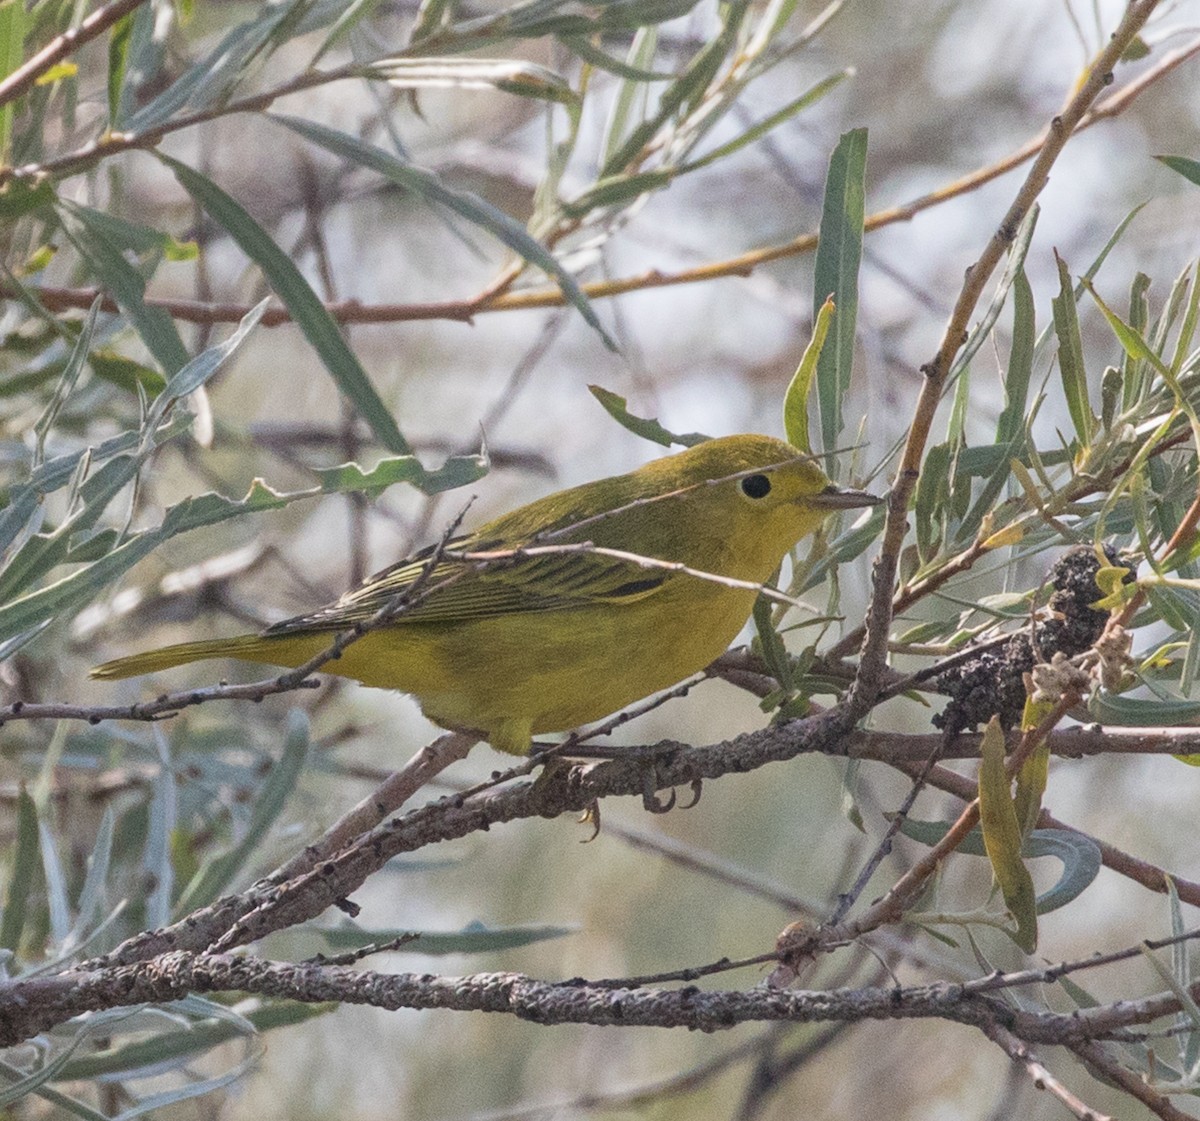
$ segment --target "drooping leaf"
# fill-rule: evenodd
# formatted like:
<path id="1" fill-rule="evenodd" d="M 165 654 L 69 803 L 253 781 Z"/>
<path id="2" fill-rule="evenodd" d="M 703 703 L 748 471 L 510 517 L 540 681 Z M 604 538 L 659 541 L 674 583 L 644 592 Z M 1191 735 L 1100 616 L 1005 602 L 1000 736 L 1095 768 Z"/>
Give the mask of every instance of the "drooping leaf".
<path id="1" fill-rule="evenodd" d="M 449 187 L 435 173 L 405 161 L 382 149 L 367 144 L 353 136 L 303 119 L 276 114 L 269 118 L 340 157 L 378 172 L 393 182 L 427 200 L 443 206 L 490 233 L 526 260 L 542 269 L 558 284 L 566 300 L 574 306 L 610 349 L 616 349 L 616 345 L 604 329 L 587 297 L 572 274 L 521 224 L 477 195 Z"/>
<path id="2" fill-rule="evenodd" d="M 166 155 L 158 153 L 159 157 L 174 174 L 179 182 L 205 211 L 226 230 L 239 246 L 262 270 L 268 281 L 321 359 L 341 391 L 355 407 L 386 449 L 396 454 L 409 454 L 410 450 L 392 415 L 379 396 L 358 360 L 345 341 L 339 327 L 291 259 L 235 200 L 209 179 Z"/>
<path id="3" fill-rule="evenodd" d="M 982 737 L 979 776 L 979 816 L 984 843 L 991 866 L 1008 908 L 1018 924 L 1014 939 L 1020 947 L 1031 954 L 1036 947 L 1037 935 L 1036 898 L 1031 877 L 1021 858 L 1022 839 L 1005 764 L 1005 737 L 997 717 L 992 717 Z"/>
<path id="4" fill-rule="evenodd" d="M 818 311 L 811 338 L 785 394 L 784 405 L 784 429 L 788 442 L 801 451 L 811 454 L 812 450 L 808 425 L 808 397 L 831 322 L 837 312 L 831 295 Z"/>
<path id="5" fill-rule="evenodd" d="M 666 429 L 655 419 L 638 417 L 628 411 L 626 399 L 597 385 L 588 385 L 589 390 L 606 411 L 623 427 L 637 435 L 665 447 L 669 447 L 676 444 L 686 447 L 691 447 L 710 439 L 706 435 L 697 433 L 676 434 Z"/>

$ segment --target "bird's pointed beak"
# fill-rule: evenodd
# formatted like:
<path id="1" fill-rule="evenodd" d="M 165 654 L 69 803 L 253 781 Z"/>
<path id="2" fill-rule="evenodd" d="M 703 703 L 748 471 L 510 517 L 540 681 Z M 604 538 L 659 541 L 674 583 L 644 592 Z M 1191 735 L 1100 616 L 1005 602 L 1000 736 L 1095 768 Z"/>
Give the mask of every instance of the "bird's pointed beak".
<path id="1" fill-rule="evenodd" d="M 819 509 L 834 510 L 851 509 L 877 505 L 883 502 L 883 498 L 864 491 L 839 487 L 832 484 L 817 494 L 809 497 L 805 501 Z"/>

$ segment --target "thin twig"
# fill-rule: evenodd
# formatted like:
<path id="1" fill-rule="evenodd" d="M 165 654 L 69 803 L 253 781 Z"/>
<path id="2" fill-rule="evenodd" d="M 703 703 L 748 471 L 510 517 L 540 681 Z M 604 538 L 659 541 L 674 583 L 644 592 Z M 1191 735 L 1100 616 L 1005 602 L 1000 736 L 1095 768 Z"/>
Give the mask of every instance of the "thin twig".
<path id="1" fill-rule="evenodd" d="M 98 9 L 82 20 L 79 25 L 57 36 L 36 54 L 0 82 L 0 107 L 15 100 L 32 88 L 40 77 L 65 58 L 74 53 L 84 44 L 104 33 L 107 29 L 143 4 L 147 0 L 114 0 L 114 2 Z"/>
<path id="2" fill-rule="evenodd" d="M 493 312 L 565 306 L 566 300 L 557 287 L 506 293 L 486 299 L 486 293 L 464 300 L 393 304 L 365 304 L 352 298 L 327 305 L 327 312 L 340 323 L 369 325 L 434 320 L 469 323 L 478 315 Z M 261 112 L 284 95 L 344 78 L 346 74 L 327 72 L 307 75 L 274 90 L 178 119 L 142 137 L 112 136 L 96 142 L 69 156 L 18 170 L 21 175 L 48 174 L 60 176 L 81 171 L 107 155 L 136 148 L 153 148 L 166 134 L 236 112 Z M 580 287 L 592 301 L 663 287 L 705 282 L 724 277 L 746 277 L 763 264 L 813 251 L 817 241 L 816 233 L 807 233 L 787 242 L 674 273 L 653 270 L 630 277 L 582 283 Z M 864 226 L 867 231 L 910 220 L 919 213 L 970 192 L 1020 166 L 1034 156 L 1046 141 L 1044 132 L 1000 160 L 968 174 L 928 194 L 868 216 Z M 1088 112 L 1075 131 L 1082 130 L 1121 113 L 1146 89 L 1200 53 L 1200 38 L 1167 54 L 1147 71 Z M 164 309 L 177 321 L 207 324 L 241 322 L 250 308 L 240 303 L 167 299 L 147 296 L 146 305 Z M 46 287 L 37 288 L 38 298 L 48 311 L 87 310 L 101 292 L 97 289 Z M 259 325 L 267 328 L 291 323 L 291 314 L 283 307 L 268 308 Z M 115 314 L 120 308 L 106 295 L 101 310 Z M 0 168 L 0 186 L 11 173 Z M 14 295 L 0 287 L 0 296 L 10 299 Z"/>
<path id="3" fill-rule="evenodd" d="M 1084 1061 L 1101 1078 L 1112 1082 L 1144 1105 L 1162 1121 L 1195 1121 L 1194 1115 L 1178 1110 L 1167 1097 L 1157 1092 L 1140 1077 L 1127 1069 L 1111 1056 L 1102 1044 L 1094 1042 L 1077 1042 L 1069 1045 L 1070 1049 Z"/>
<path id="4" fill-rule="evenodd" d="M 1056 1078 L 1026 1044 L 997 1023 L 988 1023 L 981 1026 L 982 1033 L 995 1043 L 1020 1067 L 1024 1069 L 1036 1089 L 1048 1091 L 1081 1121 L 1117 1121 L 1110 1115 L 1101 1113 L 1088 1106 Z"/>

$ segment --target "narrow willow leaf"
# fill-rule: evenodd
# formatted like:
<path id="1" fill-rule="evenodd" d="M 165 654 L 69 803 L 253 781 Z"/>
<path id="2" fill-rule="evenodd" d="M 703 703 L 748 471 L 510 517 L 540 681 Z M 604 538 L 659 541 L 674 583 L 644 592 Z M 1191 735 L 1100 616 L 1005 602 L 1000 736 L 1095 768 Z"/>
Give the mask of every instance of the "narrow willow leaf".
<path id="1" fill-rule="evenodd" d="M 1025 413 L 1034 360 L 1036 327 L 1033 293 L 1025 273 L 1022 269 L 1017 272 L 1012 285 L 1013 307 L 1013 326 L 1009 358 L 1004 381 L 1004 407 L 998 420 L 994 448 L 996 453 L 995 465 L 987 475 L 987 480 L 958 528 L 957 540 L 961 542 L 977 533 L 984 517 L 993 510 L 1011 474 L 1010 461 L 1015 457 L 1020 457 L 1025 434 Z M 958 470 L 968 475 L 979 473 L 973 469 L 972 455 L 975 449 L 963 448 L 958 457 Z"/>
<path id="2" fill-rule="evenodd" d="M 98 918 L 103 905 L 112 853 L 115 819 L 113 808 L 110 804 L 105 809 L 92 851 L 87 860 L 85 880 L 79 895 L 74 926 L 68 938 L 68 945 L 80 944 L 88 935 L 91 927 Z"/>
<path id="3" fill-rule="evenodd" d="M 1194 184 L 1200 186 L 1200 161 L 1187 157 L 1168 155 L 1155 155 L 1156 159 Z"/>
<path id="4" fill-rule="evenodd" d="M 321 482 L 321 490 L 327 494 L 351 491 L 377 495 L 387 488 L 398 483 L 407 483 L 417 486 L 425 494 L 430 495 L 468 485 L 486 476 L 489 464 L 486 455 L 476 455 L 451 457 L 437 470 L 429 471 L 413 456 L 390 457 L 380 460 L 370 471 L 365 471 L 356 463 L 348 463 L 326 469 L 313 469 Z"/>
<path id="5" fill-rule="evenodd" d="M 188 1024 L 187 1030 L 167 1032 L 121 1044 L 93 1053 L 74 1058 L 60 1070 L 59 1077 L 65 1081 L 89 1080 L 107 1076 L 133 1077 L 152 1068 L 159 1068 L 201 1055 L 223 1043 L 243 1037 L 245 1032 L 226 1020 L 209 1019 Z M 339 1006 L 333 1003 L 311 1004 L 289 1001 L 279 1001 L 248 1011 L 244 1018 L 260 1033 L 297 1024 L 329 1013 Z"/>
<path id="6" fill-rule="evenodd" d="M 235 200 L 209 179 L 183 164 L 161 153 L 157 156 L 173 173 L 182 186 L 209 215 L 226 230 L 243 251 L 261 268 L 268 281 L 319 356 L 341 391 L 355 407 L 385 448 L 397 454 L 408 454 L 410 450 L 392 415 L 378 395 L 357 358 L 346 343 L 339 327 L 291 259 Z"/>
<path id="7" fill-rule="evenodd" d="M 28 22 L 24 0 L 0 0 L 0 78 L 6 78 L 22 65 L 24 45 Z M 11 149 L 14 114 L 14 104 L 12 100 L 0 107 L 0 164 L 8 164 Z"/>
<path id="8" fill-rule="evenodd" d="M 93 302 L 55 390 L 43 413 L 34 426 L 35 446 L 32 464 L 35 469 L 44 461 L 45 440 L 59 413 L 74 390 L 87 358 L 102 299 L 98 296 Z"/>
<path id="9" fill-rule="evenodd" d="M 1099 845 L 1090 837 L 1067 830 L 1047 829 L 1034 831 L 1027 839 L 1022 851 L 1029 858 L 1052 856 L 1062 861 L 1063 869 L 1059 879 L 1052 887 L 1037 898 L 1037 915 L 1047 914 L 1070 903 L 1095 881 L 1102 867 L 1102 852 Z"/>
<path id="10" fill-rule="evenodd" d="M 445 58 L 387 58 L 355 68 L 356 73 L 366 78 L 385 81 L 396 89 L 410 90 L 431 89 L 450 89 L 497 90 L 521 96 L 558 103 L 577 109 L 582 105 L 579 95 L 561 75 L 542 66 L 521 59 Z"/>
<path id="11" fill-rule="evenodd" d="M 369 18 L 380 5 L 381 0 L 351 0 L 341 11 L 319 48 L 308 64 L 313 67 L 332 47 L 340 42 L 365 19 Z"/>
<path id="12" fill-rule="evenodd" d="M 261 1059 L 262 1047 L 252 1047 L 244 1059 L 219 1075 L 204 1079 L 188 1081 L 175 1090 L 164 1091 L 144 1097 L 133 1106 L 116 1115 L 111 1121 L 131 1121 L 152 1112 L 171 1108 L 182 1102 L 202 1096 L 235 1083 Z"/>
<path id="13" fill-rule="evenodd" d="M 252 17 L 232 30 L 203 58 L 194 64 L 164 91 L 129 116 L 125 128 L 131 133 L 143 133 L 175 116 L 186 107 L 193 111 L 199 111 L 226 97 L 252 61 L 264 51 L 282 26 L 295 19 L 297 12 L 307 6 L 291 3 L 251 5 Z"/>
<path id="14" fill-rule="evenodd" d="M 944 537 L 949 496 L 949 479 L 951 448 L 944 442 L 929 448 L 918 480 L 914 503 L 914 516 L 919 554 L 925 559 L 932 557 L 940 550 Z"/>
<path id="15" fill-rule="evenodd" d="M 124 87 L 130 40 L 136 11 L 125 15 L 114 25 L 109 35 L 108 55 L 107 90 L 110 129 L 116 129 L 121 118 L 121 94 Z"/>
<path id="16" fill-rule="evenodd" d="M 831 295 L 822 305 L 817 314 L 812 336 L 803 354 L 798 367 L 786 391 L 783 410 L 784 429 L 788 443 L 807 454 L 812 454 L 808 421 L 808 402 L 809 394 L 828 332 L 830 323 L 835 315 L 834 301 Z"/>
<path id="17" fill-rule="evenodd" d="M 586 37 L 579 35 L 562 37 L 564 44 L 583 61 L 597 68 L 629 81 L 634 89 L 644 91 L 645 83 L 672 80 L 675 76 L 671 71 L 654 71 L 630 62 L 623 62 L 614 58 L 592 44 Z M 656 35 L 656 27 L 640 28 L 638 34 L 649 32 L 651 36 Z M 634 47 L 640 46 L 635 38 Z"/>
<path id="18" fill-rule="evenodd" d="M 53 1089 L 43 1084 L 33 1091 L 41 1098 L 52 1105 L 58 1106 L 66 1115 L 78 1118 L 82 1121 L 110 1121 L 108 1115 L 95 1110 L 78 1099 Z M 18 1083 L 23 1079 L 23 1073 L 19 1068 L 0 1060 L 0 1078 L 11 1083 Z"/>
<path id="19" fill-rule="evenodd" d="M 1173 700 L 1132 697 L 1122 694 L 1116 694 L 1100 689 L 1095 692 L 1088 704 L 1089 713 L 1100 723 L 1118 726 L 1144 726 L 1151 727 L 1181 725 L 1192 725 L 1200 723 L 1200 701 Z"/>
<path id="20" fill-rule="evenodd" d="M 785 645 L 772 620 L 772 602 L 763 596 L 759 596 L 755 602 L 752 617 L 756 628 L 757 644 L 768 669 L 782 688 L 789 692 L 793 686 L 793 678 L 792 665 Z"/>
<path id="21" fill-rule="evenodd" d="M 172 839 L 176 832 L 178 820 L 178 790 L 168 741 L 161 729 L 155 728 L 155 738 L 160 763 L 153 780 L 153 790 L 148 809 L 146 837 L 142 857 L 142 865 L 149 884 L 145 902 L 145 921 L 151 929 L 169 924 L 171 917 L 171 902 L 175 894 L 175 875 L 172 857 Z"/>
<path id="22" fill-rule="evenodd" d="M 98 591 L 172 537 L 196 529 L 208 527 L 235 517 L 283 508 L 293 502 L 353 488 L 365 478 L 370 488 L 376 490 L 382 478 L 393 472 L 409 481 L 415 469 L 399 463 L 384 468 L 379 476 L 350 471 L 327 476 L 324 485 L 294 492 L 279 492 L 256 479 L 243 499 L 235 500 L 212 492 L 187 499 L 167 509 L 161 524 L 115 543 L 90 563 L 50 585 L 0 605 L 0 642 L 58 616 L 67 617 L 94 599 Z M 473 470 L 473 457 L 458 457 L 441 470 L 422 475 L 416 485 L 437 490 L 462 479 Z"/>
<path id="23" fill-rule="evenodd" d="M 1014 803 L 1017 820 L 1023 836 L 1028 836 L 1032 831 L 1039 817 L 1042 801 L 1047 784 L 1050 753 L 1049 744 L 1043 743 L 1033 751 L 1017 773 Z M 1036 726 L 1036 722 L 1028 726 L 1023 720 L 1023 727 Z"/>
<path id="24" fill-rule="evenodd" d="M 645 81 L 629 75 L 621 85 L 612 101 L 612 106 L 601 143 L 601 164 L 608 167 L 613 156 L 619 149 L 629 129 L 629 124 L 636 103 L 643 102 L 648 93 Z M 658 40 L 658 30 L 654 25 L 638 29 L 631 44 L 626 61 L 627 66 L 636 70 L 647 68 L 651 65 L 656 55 Z"/>
<path id="25" fill-rule="evenodd" d="M 676 444 L 686 447 L 691 447 L 707 440 L 708 436 L 698 433 L 676 434 L 664 428 L 657 420 L 638 417 L 628 412 L 626 399 L 597 385 L 588 385 L 589 391 L 612 417 L 623 427 L 637 435 L 665 447 L 669 447 Z"/>
<path id="26" fill-rule="evenodd" d="M 615 350 L 616 345 L 601 325 L 589 300 L 574 278 L 551 253 L 518 222 L 477 195 L 448 187 L 434 173 L 402 160 L 384 150 L 367 144 L 348 134 L 298 118 L 275 114 L 269 118 L 344 159 L 373 170 L 422 198 L 446 207 L 472 223 L 486 230 L 527 261 L 542 269 L 558 284 L 564 296 L 599 334 L 609 348 Z M 384 444 L 394 451 L 408 450 Z"/>
<path id="27" fill-rule="evenodd" d="M 670 167 L 638 173 L 617 175 L 598 180 L 594 185 L 573 198 L 560 202 L 561 211 L 569 218 L 583 218 L 594 210 L 629 204 L 645 195 L 669 186 L 675 177 L 682 173 L 682 169 Z"/>
<path id="28" fill-rule="evenodd" d="M 1062 871 L 1057 882 L 1036 899 L 1038 915 L 1058 909 L 1075 899 L 1096 879 L 1102 866 L 1102 852 L 1098 844 L 1088 836 L 1065 829 L 1037 829 L 1025 839 L 1021 852 L 1028 859 L 1054 857 L 1062 863 Z M 930 846 L 940 842 L 953 823 L 921 821 L 907 818 L 900 831 L 915 840 Z M 981 831 L 977 826 L 954 850 L 960 854 L 982 857 L 987 855 Z"/>
<path id="29" fill-rule="evenodd" d="M 185 914 L 212 901 L 244 870 L 255 850 L 268 833 L 286 804 L 302 771 L 309 749 L 309 728 L 307 718 L 301 710 L 293 709 L 289 716 L 281 758 L 272 768 L 255 801 L 251 819 L 240 841 L 230 850 L 208 863 L 184 890 L 177 904 L 177 912 Z"/>
<path id="30" fill-rule="evenodd" d="M 948 373 L 947 382 L 952 383 L 969 365 L 975 355 L 991 333 L 1002 311 L 1010 290 L 1018 277 L 1023 274 L 1023 268 L 1041 209 L 1035 204 L 1022 222 L 1009 248 L 1007 264 L 989 304 L 981 320 L 968 334 Z"/>
<path id="31" fill-rule="evenodd" d="M 1030 953 L 1036 948 L 1037 936 L 1036 901 L 1032 880 L 1021 859 L 1022 838 L 1005 767 L 1005 737 L 997 717 L 992 717 L 982 736 L 979 776 L 979 817 L 985 848 L 995 876 L 1008 908 L 1018 924 L 1014 939 L 1020 947 Z"/>
<path id="32" fill-rule="evenodd" d="M 720 146 L 700 159 L 687 163 L 680 172 L 689 172 L 703 168 L 726 158 L 754 143 L 780 125 L 785 123 L 800 112 L 818 102 L 855 72 L 847 68 L 822 80 L 782 108 L 751 127 L 734 139 Z"/>
<path id="33" fill-rule="evenodd" d="M 518 948 L 547 940 L 557 939 L 576 933 L 573 928 L 554 926 L 524 926 L 489 928 L 478 922 L 468 924 L 461 932 L 408 931 L 401 929 L 369 930 L 348 926 L 316 931 L 331 950 L 345 952 L 388 943 L 412 934 L 416 937 L 396 952 L 413 953 L 439 956 L 460 953 L 479 953 Z"/>
<path id="34" fill-rule="evenodd" d="M 1054 328 L 1057 336 L 1060 373 L 1067 404 L 1076 433 L 1082 446 L 1090 447 L 1095 432 L 1096 419 L 1089 405 L 1086 375 L 1074 288 L 1067 265 L 1056 253 L 1055 257 L 1060 281 L 1059 295 L 1052 300 Z"/>
<path id="35" fill-rule="evenodd" d="M 832 296 L 838 311 L 830 338 L 820 355 L 816 375 L 817 400 L 828 473 L 833 477 L 837 467 L 832 453 L 843 430 L 842 403 L 851 377 L 856 329 L 859 273 L 865 210 L 865 172 L 867 148 L 867 129 L 857 129 L 843 134 L 831 157 L 826 181 L 814 272 L 814 320 L 826 300 Z"/>
<path id="36" fill-rule="evenodd" d="M 641 122 L 603 163 L 598 176 L 603 179 L 618 176 L 629 171 L 644 148 L 660 130 L 690 105 L 695 105 L 707 89 L 715 74 L 736 45 L 739 31 L 749 8 L 748 0 L 734 0 L 722 6 L 723 23 L 719 32 L 694 55 L 678 78 L 664 90 L 654 113 Z M 641 19 L 638 27 L 649 21 Z"/>
<path id="37" fill-rule="evenodd" d="M 54 837 L 44 816 L 38 819 L 39 846 L 46 889 L 50 923 L 50 936 L 55 945 L 62 946 L 68 937 L 70 926 L 70 906 L 67 890 L 66 873 Z M 42 804 L 43 814 L 46 807 Z"/>
<path id="38" fill-rule="evenodd" d="M 144 299 L 146 281 L 139 271 L 124 258 L 124 250 L 140 246 L 117 240 L 112 236 L 116 228 L 108 216 L 61 198 L 56 200 L 55 208 L 64 232 L 86 262 L 91 271 L 112 296 L 168 377 L 187 363 L 189 357 L 173 320 L 164 308 L 147 306 Z"/>
<path id="39" fill-rule="evenodd" d="M 22 785 L 18 795 L 15 845 L 11 858 L 12 870 L 4 897 L 3 914 L 0 920 L 0 948 L 17 953 L 24 928 L 29 897 L 40 863 L 38 817 L 34 800 Z"/>

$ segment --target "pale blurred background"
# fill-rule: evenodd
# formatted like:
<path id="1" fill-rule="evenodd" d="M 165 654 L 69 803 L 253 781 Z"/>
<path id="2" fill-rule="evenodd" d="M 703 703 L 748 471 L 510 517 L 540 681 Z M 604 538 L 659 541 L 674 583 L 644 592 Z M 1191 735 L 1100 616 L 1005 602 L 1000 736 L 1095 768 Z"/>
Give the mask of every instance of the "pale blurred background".
<path id="1" fill-rule="evenodd" d="M 359 534 L 368 572 L 434 537 L 472 494 L 471 523 L 562 486 L 630 469 L 659 451 L 616 426 L 586 390 L 596 382 L 675 431 L 782 433 L 781 398 L 812 328 L 811 255 L 795 256 L 739 277 L 628 294 L 596 305 L 621 352 L 611 353 L 573 310 L 483 314 L 472 324 L 425 322 L 351 328 L 349 341 L 428 466 L 485 438 L 497 462 L 487 479 L 432 505 L 396 487 L 365 513 L 334 497 L 181 541 L 135 571 L 127 586 L 246 544 L 251 529 L 282 556 L 232 586 L 225 607 L 266 622 L 304 610 L 341 591 L 356 575 L 349 543 Z M 811 47 L 751 90 L 741 112 L 759 120 L 822 76 L 847 66 L 858 72 L 812 110 L 730 161 L 657 194 L 601 248 L 588 276 L 673 272 L 815 230 L 828 155 L 845 129 L 869 127 L 867 213 L 905 202 L 1004 156 L 1033 136 L 1056 111 L 1123 6 L 1114 2 L 850 2 Z M 547 978 L 633 975 L 766 951 L 792 913 L 600 831 L 565 820 L 523 822 L 419 854 L 443 865 L 391 867 L 357 894 L 364 927 L 456 930 L 468 923 L 569 925 L 570 936 L 487 957 L 373 959 L 373 966 L 422 971 L 516 970 Z M 270 1037 L 264 1060 L 237 1086 L 198 1103 L 193 1116 L 242 1121 L 454 1120 L 620 1089 L 674 1075 L 760 1032 L 750 1025 L 714 1038 L 677 1032 L 538 1027 L 501 1017 L 346 1009 Z M 167 149 L 204 169 L 286 244 L 324 297 L 379 303 L 471 298 L 491 280 L 504 257 L 488 237 L 464 227 L 465 245 L 425 206 L 304 146 L 288 131 L 241 116 L 174 137 Z M 1196 65 L 1189 62 L 1124 112 L 1074 140 L 1054 171 L 1027 266 L 1043 325 L 1056 284 L 1052 247 L 1081 274 L 1131 208 L 1150 200 L 1105 265 L 1097 288 L 1121 308 L 1134 269 L 1150 274 L 1158 298 L 1199 250 L 1200 192 L 1150 158 L 1154 153 L 1200 154 Z M 868 470 L 906 430 L 920 380 L 963 276 L 1008 205 L 1023 170 L 867 237 L 861 282 L 858 361 L 847 411 L 850 434 L 865 417 L 858 462 Z M 857 1026 L 820 1053 L 765 1104 L 764 1118 L 845 1121 L 880 1115 L 900 1121 L 1064 1116 L 1061 1106 L 1010 1077 L 1007 1059 L 971 1030 L 926 1021 Z M 708 785 L 697 808 L 649 818 L 635 800 L 605 806 L 605 820 L 663 834 L 739 865 L 820 907 L 851 878 L 865 841 L 841 812 L 841 769 L 827 759 L 806 758 Z M 262 442 L 271 425 L 313 423 L 337 431 L 341 408 L 331 382 L 298 330 L 260 330 L 210 392 L 216 431 L 211 451 L 162 460 L 154 491 L 164 501 L 214 484 L 231 494 L 257 475 L 282 488 L 306 485 L 304 475 Z M 393 123 L 416 161 L 525 218 L 546 144 L 544 107 L 499 93 L 422 93 L 422 118 L 397 103 Z M 1118 758 L 1055 765 L 1047 803 L 1057 815 L 1186 876 L 1200 869 L 1194 824 L 1200 773 L 1168 761 Z M 316 735 L 338 737 L 330 755 L 341 765 L 385 769 L 412 754 L 434 732 L 407 698 L 350 687 L 331 697 L 272 700 L 251 715 L 264 736 L 293 702 L 312 707 Z M 1105 872 L 1078 902 L 1044 920 L 1042 952 L 1053 960 L 1112 948 L 1167 929 L 1166 903 Z M 613 742 L 714 741 L 764 723 L 754 699 L 713 682 L 621 730 Z M 597 1117 L 736 1118 L 750 1068 L 744 1065 L 645 1109 L 598 1109 Z M 145 221 L 197 237 L 178 186 L 153 159 L 136 155 L 126 160 L 128 207 Z M 364 783 L 313 774 L 273 855 L 289 851 L 368 790 Z M 208 222 L 198 232 L 211 299 L 254 301 L 259 274 Z M 188 634 L 232 633 L 245 623 L 212 610 L 175 626 L 138 617 L 110 628 L 104 656 Z M 283 101 L 277 108 L 356 131 L 380 104 L 353 82 Z M 988 345 L 976 359 L 969 434 L 993 432 L 1005 354 Z M 865 766 L 860 780 L 868 830 L 876 835 L 905 788 L 885 767 Z M 665 26 L 659 65 L 670 63 L 670 44 L 710 30 L 713 6 L 702 2 L 692 17 Z M 192 264 L 162 268 L 154 293 L 196 298 L 200 281 Z M 868 557 L 842 572 L 843 610 L 853 625 L 864 602 Z M 1094 1105 L 1141 1117 L 1065 1062 L 1058 1068 Z M 1149 36 L 1200 25 L 1200 3 L 1183 2 Z M 234 707 L 180 717 L 184 728 L 252 719 Z M 483 777 L 503 761 L 482 747 L 450 779 Z M 928 712 L 911 704 L 886 710 L 894 726 L 928 729 Z M 384 4 L 370 26 L 381 40 L 412 17 Z M 348 458 L 338 447 L 289 449 L 295 459 L 325 465 Z M 974 970 L 971 954 L 924 940 L 926 951 Z M 90 684 L 72 695 L 93 704 L 114 700 L 113 685 Z M 1144 965 L 1122 975 L 1134 992 L 1156 985 Z M 1095 314 L 1084 321 L 1086 339 L 1112 349 Z M 984 941 L 997 966 L 1016 958 L 1000 938 Z M 312 952 L 282 935 L 267 945 L 269 954 Z M 320 255 L 305 236 L 306 205 L 322 231 Z M 929 795 L 921 817 L 951 814 L 950 801 Z M 972 864 L 975 905 L 987 899 L 981 868 Z M 552 67 L 564 61 L 532 42 L 529 55 Z M 163 684 L 211 680 L 194 666 Z M 536 1116 L 575 1119 L 586 1111 L 565 1106 Z M 216 6 L 199 17 L 225 27 L 230 12 Z M 152 687 L 133 681 L 114 691 L 130 699 Z M 605 122 L 586 118 L 584 152 Z M 956 594 L 996 590 L 987 575 Z M 878 884 L 909 858 L 903 843 Z M 795 17 L 800 25 L 820 8 L 803 0 Z M 738 973 L 723 983 L 752 985 L 761 975 Z M 902 979 L 929 975 L 897 962 Z M 1053 433 L 1053 403 L 1041 423 Z"/>

